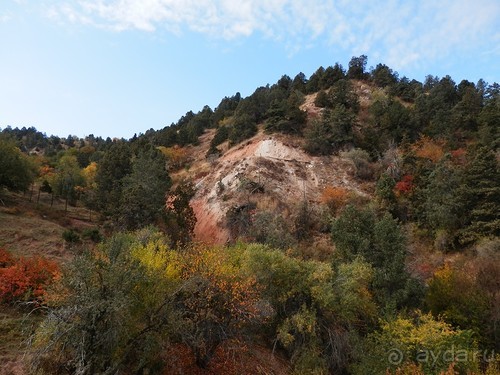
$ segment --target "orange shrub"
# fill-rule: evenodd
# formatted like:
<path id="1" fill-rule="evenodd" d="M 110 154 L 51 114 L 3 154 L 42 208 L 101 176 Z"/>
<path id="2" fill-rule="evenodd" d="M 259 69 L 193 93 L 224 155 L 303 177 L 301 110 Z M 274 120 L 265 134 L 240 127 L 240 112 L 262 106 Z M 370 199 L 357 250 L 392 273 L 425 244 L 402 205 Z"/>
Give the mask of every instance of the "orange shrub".
<path id="1" fill-rule="evenodd" d="M 40 168 L 39 172 L 39 176 L 41 177 L 45 177 L 54 175 L 54 168 L 53 168 L 48 165 L 42 165 Z"/>
<path id="2" fill-rule="evenodd" d="M 39 257 L 14 259 L 6 250 L 0 249 L 0 303 L 7 303 L 22 299 L 29 300 L 40 300 L 45 293 L 47 287 L 59 274 L 58 266 L 55 262 Z"/>
<path id="3" fill-rule="evenodd" d="M 240 265 L 231 258 L 225 249 L 200 245 L 191 248 L 185 255 L 182 267 L 183 289 L 178 293 L 180 319 L 186 324 L 184 343 L 191 348 L 197 365 L 205 369 L 220 345 L 237 333 L 242 326 L 257 318 L 258 313 L 257 304 L 259 297 L 257 284 L 254 277 L 249 277 L 241 272 Z"/>
<path id="4" fill-rule="evenodd" d="M 347 204 L 349 196 L 349 191 L 346 189 L 341 187 L 327 186 L 324 190 L 321 197 L 321 202 L 329 207 L 330 210 L 334 211 L 334 212 L 343 207 Z"/>
<path id="5" fill-rule="evenodd" d="M 441 159 L 444 154 L 443 146 L 443 142 L 431 139 L 430 137 L 422 136 L 419 141 L 416 142 L 413 146 L 413 150 L 418 157 L 428 159 L 435 163 Z"/>
<path id="6" fill-rule="evenodd" d="M 188 159 L 188 154 L 187 149 L 177 146 L 169 147 L 159 146 L 158 148 L 163 154 L 167 160 L 168 168 L 175 171 L 183 167 L 187 163 Z"/>

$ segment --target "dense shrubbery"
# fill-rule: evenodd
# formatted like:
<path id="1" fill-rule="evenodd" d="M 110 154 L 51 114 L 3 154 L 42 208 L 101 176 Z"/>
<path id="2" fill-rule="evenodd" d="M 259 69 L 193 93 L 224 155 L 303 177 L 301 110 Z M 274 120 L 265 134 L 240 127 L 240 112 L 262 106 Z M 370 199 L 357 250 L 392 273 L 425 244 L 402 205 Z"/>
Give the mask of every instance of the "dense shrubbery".
<path id="1" fill-rule="evenodd" d="M 417 369 L 424 374 L 439 374 L 445 371 L 452 365 L 455 370 L 461 373 L 479 370 L 480 361 L 477 354 L 477 346 L 473 339 L 472 332 L 458 330 L 440 320 L 437 320 L 430 315 L 417 312 L 414 317 L 399 317 L 383 323 L 380 330 L 369 335 L 366 340 L 360 363 L 355 365 L 353 369 L 354 374 L 380 374 L 399 369 L 407 369 L 408 373 L 415 374 Z M 415 370 L 409 370 L 414 366 Z"/>
<path id="2" fill-rule="evenodd" d="M 150 371 L 160 365 L 162 349 L 169 343 L 182 343 L 191 348 L 199 366 L 206 368 L 219 344 L 232 337 L 243 335 L 247 328 L 259 331 L 271 340 L 276 340 L 290 356 L 297 370 L 301 372 L 317 369 L 343 369 L 347 364 L 357 334 L 374 322 L 376 308 L 368 290 L 373 271 L 369 265 L 359 260 L 341 265 L 336 271 L 328 264 L 315 261 L 303 261 L 262 246 L 240 245 L 234 248 L 192 247 L 182 252 L 169 249 L 160 235 L 148 229 L 132 235 L 117 235 L 92 251 L 79 256 L 65 268 L 61 283 L 54 289 L 48 314 L 34 336 L 34 367 L 52 373 L 88 373 L 115 372 L 126 367 Z"/>
<path id="3" fill-rule="evenodd" d="M 422 285 L 408 274 L 405 268 L 406 250 L 405 236 L 397 222 L 387 213 L 379 218 L 374 211 L 367 209 L 359 210 L 349 205 L 333 223 L 332 228 L 332 237 L 336 246 L 337 256 L 341 261 L 352 261 L 358 257 L 369 263 L 374 269 L 374 276 L 371 284 L 375 299 L 386 312 L 393 313 L 405 307 L 413 307 L 418 306 L 422 293 Z"/>
<path id="4" fill-rule="evenodd" d="M 480 306 L 488 306 L 488 288 L 473 301 L 461 300 L 446 268 L 434 276 L 426 301 L 432 312 L 442 315 L 446 322 L 419 311 L 405 310 L 414 302 L 404 302 L 409 294 L 401 293 L 410 278 L 402 269 L 402 237 L 394 221 L 386 217 L 378 218 L 370 211 L 356 212 L 348 207 L 334 227 L 335 237 L 343 233 L 340 243 L 341 257 L 329 263 L 297 258 L 265 246 L 240 243 L 232 247 L 191 246 L 181 251 L 169 248 L 162 234 L 151 228 L 131 234 L 117 234 L 96 248 L 77 257 L 65 267 L 61 281 L 49 294 L 48 312 L 33 338 L 32 368 L 43 373 L 80 373 L 85 374 L 119 372 L 125 369 L 144 372 L 158 372 L 173 359 L 162 356 L 168 347 L 180 345 L 190 349 L 199 368 L 208 368 L 219 346 L 229 339 L 250 340 L 260 337 L 284 352 L 290 360 L 296 373 L 335 373 L 347 371 L 356 374 L 381 373 L 398 369 L 423 374 L 436 374 L 449 368 L 478 371 L 480 360 L 455 361 L 441 354 L 448 349 L 471 357 L 477 350 L 477 328 L 483 327 L 480 319 L 490 319 L 489 313 Z M 422 355 L 439 355 L 438 360 L 424 361 Z M 4 252 L 0 264 L 8 264 L 11 260 Z M 464 284 L 477 288 L 466 280 L 460 288 L 464 293 Z M 348 220 L 351 225 L 344 226 L 341 220 Z"/>

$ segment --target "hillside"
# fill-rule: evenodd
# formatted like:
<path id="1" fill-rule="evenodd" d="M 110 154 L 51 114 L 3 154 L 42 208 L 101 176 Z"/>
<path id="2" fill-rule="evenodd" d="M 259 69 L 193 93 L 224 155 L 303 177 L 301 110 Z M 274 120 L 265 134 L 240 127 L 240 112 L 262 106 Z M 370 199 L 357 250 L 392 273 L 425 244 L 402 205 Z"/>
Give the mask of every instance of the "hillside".
<path id="1" fill-rule="evenodd" d="M 374 190 L 374 184 L 356 177 L 355 166 L 351 159 L 337 155 L 314 156 L 304 151 L 304 141 L 303 137 L 266 132 L 261 124 L 256 135 L 231 148 L 226 141 L 218 147 L 223 151 L 222 156 L 216 159 L 206 158 L 216 132 L 210 128 L 200 136 L 198 145 L 188 147 L 189 169 L 172 174 L 174 180 L 191 179 L 196 187 L 196 193 L 191 202 L 197 220 L 194 232 L 196 240 L 217 244 L 223 244 L 233 240 L 227 226 L 226 215 L 232 209 L 244 206 L 250 203 L 255 204 L 258 211 L 276 210 L 287 219 L 297 210 L 299 203 L 305 200 L 312 205 L 320 205 L 323 194 L 326 188 L 336 187 L 344 189 L 354 196 L 369 199 Z M 306 112 L 309 121 L 319 118 L 324 110 L 314 104 L 317 93 L 306 95 L 300 109 Z M 361 83 L 356 84 L 355 89 L 360 98 L 362 110 L 366 111 L 372 101 L 372 94 L 378 90 L 372 86 Z"/>
<path id="2" fill-rule="evenodd" d="M 305 199 L 312 204 L 320 204 L 322 193 L 326 187 L 342 187 L 360 196 L 366 196 L 373 191 L 373 185 L 361 182 L 354 177 L 354 167 L 350 161 L 338 156 L 312 156 L 304 152 L 300 146 L 300 139 L 282 135 L 270 135 L 260 131 L 255 136 L 232 148 L 227 149 L 220 158 L 212 162 L 206 161 L 204 157 L 208 150 L 213 131 L 209 131 L 200 138 L 200 145 L 190 151 L 193 159 L 189 172 L 196 187 L 196 193 L 191 202 L 197 218 L 195 233 L 196 239 L 204 242 L 225 244 L 230 238 L 225 222 L 226 214 L 231 208 L 242 206 L 251 202 L 255 203 L 257 210 L 278 210 L 286 216 L 296 209 L 297 204 Z M 186 178 L 186 171 L 173 175 L 174 178 Z M 202 155 L 201 159 L 195 156 Z"/>
<path id="3" fill-rule="evenodd" d="M 239 93 L 222 99 L 218 107 L 187 112 L 178 122 L 159 130 L 152 129 L 129 140 L 46 136 L 33 128 L 3 129 L 0 140 L 0 311 L 6 342 L 0 351 L 14 373 L 27 364 L 44 373 L 175 373 L 196 374 L 225 373 L 409 374 L 496 373 L 499 364 L 494 359 L 469 357 L 475 352 L 489 353 L 499 351 L 500 265 L 500 86 L 428 76 L 423 83 L 401 76 L 382 63 L 366 72 L 366 56 L 352 59 L 346 71 L 339 65 L 318 69 L 310 78 L 282 76 L 275 84 L 261 87 L 244 99 Z M 35 335 L 24 361 L 19 348 L 22 315 L 35 306 L 28 320 Z M 451 347 L 469 356 L 464 362 L 439 356 Z M 430 353 L 436 361 L 421 361 L 420 353 Z M 401 354 L 394 362 L 392 353 Z"/>
<path id="4" fill-rule="evenodd" d="M 62 262 L 69 259 L 70 255 L 65 247 L 65 243 L 62 234 L 65 230 L 74 229 L 81 233 L 87 229 L 96 227 L 97 223 L 96 216 L 91 222 L 88 209 L 80 206 L 76 207 L 69 206 L 66 210 L 64 202 L 57 199 L 51 204 L 51 196 L 46 193 L 41 193 L 39 199 L 32 197 L 30 202 L 30 193 L 24 195 L 18 194 L 12 194 L 4 199 L 4 204 L 0 205 L 0 221 L 3 225 L 0 229 L 0 246 L 8 249 L 18 256 L 32 256 L 39 255 Z"/>
<path id="5" fill-rule="evenodd" d="M 17 258 L 21 257 L 26 259 L 43 258 L 62 264 L 72 260 L 81 250 L 85 246 L 90 246 L 91 240 L 76 245 L 72 245 L 63 239 L 63 233 L 70 229 L 75 230 L 81 233 L 87 229 L 96 227 L 96 223 L 89 220 L 88 210 L 82 207 L 69 207 L 66 211 L 64 202 L 57 199 L 51 204 L 51 197 L 46 193 L 41 193 L 39 197 L 32 197 L 28 194 L 8 194 L 4 196 L 0 205 L 0 249 L 6 249 Z M 22 360 L 26 346 L 27 335 L 40 320 L 37 314 L 25 315 L 31 308 L 12 306 L 0 303 L 0 335 L 2 339 L 0 343 L 0 375 L 21 375 L 27 372 Z M 0 279 L 0 286 L 4 287 L 3 279 Z M 1 274 L 1 278 L 9 275 Z"/>

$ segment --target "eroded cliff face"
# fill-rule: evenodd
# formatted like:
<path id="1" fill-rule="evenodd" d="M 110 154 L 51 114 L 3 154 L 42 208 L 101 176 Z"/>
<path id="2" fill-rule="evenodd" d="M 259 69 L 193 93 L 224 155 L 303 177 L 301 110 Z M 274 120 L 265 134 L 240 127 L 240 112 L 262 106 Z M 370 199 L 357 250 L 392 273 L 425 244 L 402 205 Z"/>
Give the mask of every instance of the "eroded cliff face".
<path id="1" fill-rule="evenodd" d="M 228 150 L 227 145 L 223 145 L 225 152 L 218 159 L 210 161 L 206 159 L 205 155 L 214 132 L 210 130 L 200 138 L 200 145 L 190 150 L 192 160 L 189 171 L 182 171 L 176 178 L 192 177 L 197 189 L 191 203 L 197 218 L 195 230 L 195 239 L 204 242 L 222 244 L 231 239 L 226 223 L 227 210 L 252 202 L 259 210 L 279 210 L 285 217 L 304 199 L 312 203 L 319 203 L 323 191 L 327 186 L 342 187 L 355 192 L 359 195 L 367 195 L 367 189 L 353 178 L 353 167 L 350 162 L 337 156 L 319 157 L 310 156 L 301 149 L 299 139 L 278 134 L 268 135 L 260 132 L 252 138 Z"/>
<path id="2" fill-rule="evenodd" d="M 342 187 L 360 196 L 368 196 L 373 190 L 373 183 L 363 182 L 354 177 L 354 166 L 351 161 L 339 156 L 312 156 L 303 151 L 304 138 L 278 134 L 265 134 L 262 129 L 253 137 L 231 148 L 225 143 L 218 147 L 224 152 L 219 158 L 213 159 L 205 157 L 216 130 L 210 128 L 199 139 L 199 145 L 190 147 L 187 151 L 190 159 L 189 167 L 173 175 L 174 180 L 189 178 L 195 183 L 197 190 L 191 202 L 197 218 L 195 230 L 195 240 L 211 243 L 222 244 L 231 239 L 226 220 L 227 211 L 250 203 L 255 204 L 257 210 L 275 211 L 287 219 L 302 201 L 306 200 L 311 203 L 320 203 L 322 193 L 326 187 Z M 315 106 L 314 102 L 317 94 L 305 96 L 301 109 L 307 112 L 308 120 L 320 119 L 323 109 Z M 365 112 L 373 94 L 371 89 L 364 84 L 355 82 L 354 88 L 360 97 L 361 113 Z"/>

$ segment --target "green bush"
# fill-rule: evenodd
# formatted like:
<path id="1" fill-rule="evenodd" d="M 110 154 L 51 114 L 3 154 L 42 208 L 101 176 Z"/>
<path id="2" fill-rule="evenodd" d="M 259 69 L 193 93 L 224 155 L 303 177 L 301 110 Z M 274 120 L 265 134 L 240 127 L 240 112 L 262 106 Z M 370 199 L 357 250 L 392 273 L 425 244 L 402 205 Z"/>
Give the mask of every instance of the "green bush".
<path id="1" fill-rule="evenodd" d="M 46 309 L 46 314 L 31 340 L 31 366 L 36 374 L 108 374 L 123 373 L 125 369 L 134 373 L 148 373 L 157 368 L 168 325 L 172 319 L 171 306 L 167 301 L 172 292 L 171 286 L 176 284 L 175 278 L 166 277 L 162 267 L 165 263 L 166 246 L 159 241 L 142 245 L 132 236 L 120 234 L 100 245 L 93 251 L 84 252 L 66 265 L 60 282 L 53 291 L 51 302 Z"/>
<path id="2" fill-rule="evenodd" d="M 413 364 L 420 366 L 424 374 L 440 374 L 448 369 L 451 364 L 455 362 L 455 369 L 464 374 L 468 371 L 478 371 L 477 347 L 472 337 L 472 332 L 456 330 L 446 323 L 440 320 L 436 320 L 429 314 L 424 314 L 417 312 L 416 316 L 411 318 L 400 316 L 392 320 L 383 322 L 381 329 L 369 335 L 359 350 L 361 356 L 359 363 L 353 366 L 352 373 L 356 375 L 364 375 L 392 373 L 398 369 L 405 368 Z"/>
<path id="3" fill-rule="evenodd" d="M 0 139 L 0 190 L 5 187 L 6 188 L 15 191 L 26 191 L 35 177 L 34 166 L 30 159 L 16 147 L 15 143 L 4 139 Z"/>
<path id="4" fill-rule="evenodd" d="M 370 160 L 370 156 L 368 152 L 364 150 L 355 148 L 349 151 L 341 153 L 341 156 L 350 160 L 353 164 L 355 168 L 355 176 L 364 180 L 369 180 L 373 178 L 374 174 L 374 169 L 371 164 Z"/>
<path id="5" fill-rule="evenodd" d="M 289 356 L 296 373 L 309 374 L 343 373 L 351 356 L 353 340 L 358 334 L 358 330 L 364 330 L 374 318 L 375 306 L 367 289 L 373 274 L 372 268 L 367 263 L 357 259 L 347 264 L 340 265 L 336 271 L 331 264 L 315 261 L 307 261 L 288 256 L 281 251 L 275 250 L 259 245 L 244 245 L 242 263 L 254 277 L 262 289 L 262 303 L 271 307 L 271 313 L 265 327 L 269 339 L 277 343 Z"/>
<path id="6" fill-rule="evenodd" d="M 67 230 L 65 230 L 62 234 L 62 238 L 69 244 L 73 244 L 81 242 L 80 241 L 80 236 L 75 230 L 71 229 Z"/>
<path id="7" fill-rule="evenodd" d="M 88 239 L 94 242 L 95 243 L 101 242 L 103 239 L 103 237 L 98 228 L 92 228 L 90 229 L 85 229 L 82 234 L 82 236 L 84 239 Z"/>
<path id="8" fill-rule="evenodd" d="M 405 268 L 406 248 L 406 238 L 399 224 L 387 213 L 379 218 L 373 210 L 369 209 L 360 210 L 352 206 L 348 206 L 332 225 L 332 239 L 336 246 L 337 254 L 341 261 L 351 261 L 360 256 L 374 267 L 375 271 L 373 279 L 372 288 L 376 300 L 388 313 L 405 306 L 419 305 L 422 292 L 419 282 L 411 277 Z"/>

